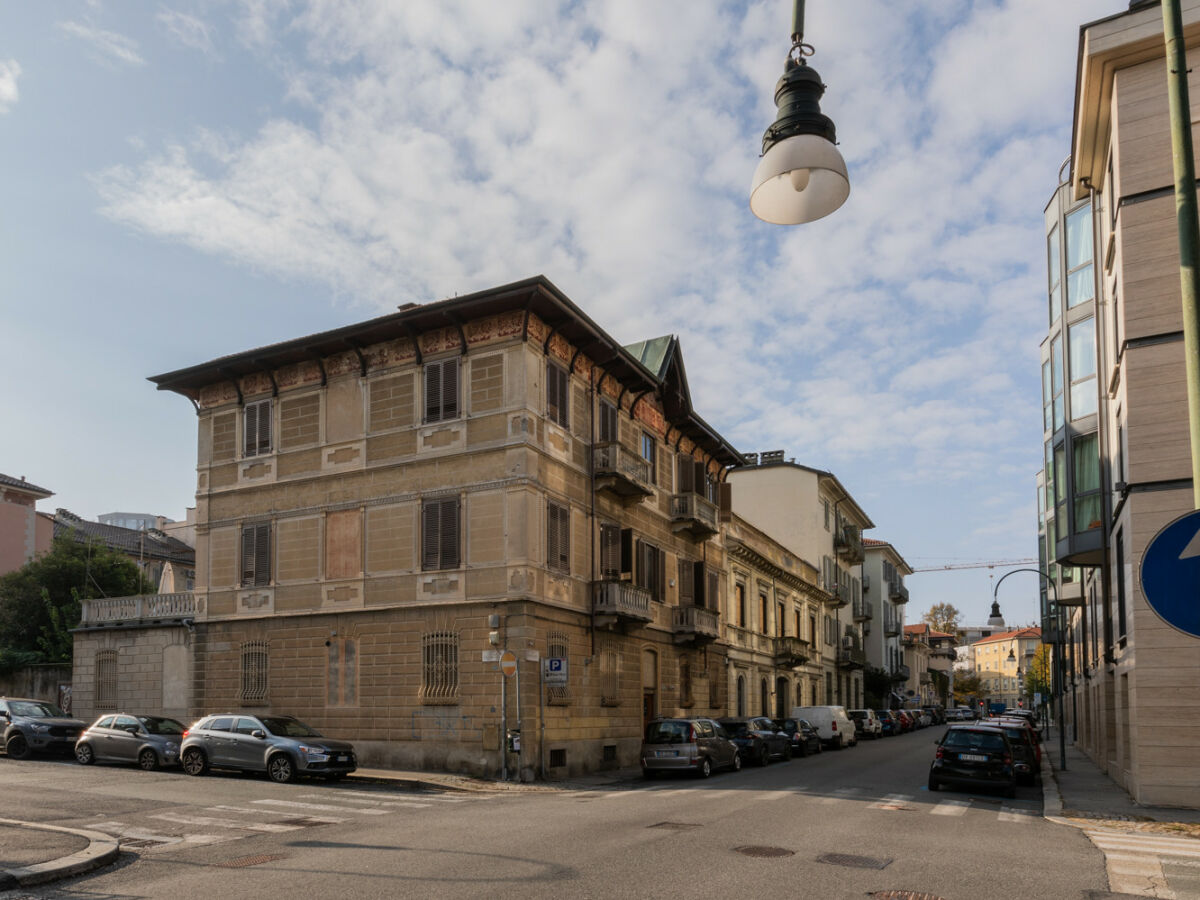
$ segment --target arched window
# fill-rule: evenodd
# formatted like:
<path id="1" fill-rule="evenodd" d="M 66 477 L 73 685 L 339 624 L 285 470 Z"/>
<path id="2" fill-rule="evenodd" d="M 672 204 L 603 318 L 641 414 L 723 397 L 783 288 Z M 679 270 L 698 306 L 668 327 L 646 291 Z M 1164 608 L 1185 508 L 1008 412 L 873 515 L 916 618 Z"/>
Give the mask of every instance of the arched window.
<path id="1" fill-rule="evenodd" d="M 788 679 L 785 677 L 778 677 L 776 685 L 776 702 L 775 717 L 781 719 L 787 716 L 790 708 L 789 697 L 790 692 Z"/>
<path id="2" fill-rule="evenodd" d="M 746 716 L 746 686 L 744 676 L 739 675 L 737 680 L 736 713 L 739 716 Z"/>
<path id="3" fill-rule="evenodd" d="M 766 678 L 762 678 L 760 684 L 760 715 L 769 716 L 769 699 L 768 684 Z"/>

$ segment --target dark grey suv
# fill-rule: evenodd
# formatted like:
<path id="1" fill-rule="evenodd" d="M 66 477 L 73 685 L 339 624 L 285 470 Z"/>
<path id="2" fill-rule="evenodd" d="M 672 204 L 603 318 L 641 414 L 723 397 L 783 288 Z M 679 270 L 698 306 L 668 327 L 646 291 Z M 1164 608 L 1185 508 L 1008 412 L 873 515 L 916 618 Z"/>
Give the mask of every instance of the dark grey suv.
<path id="1" fill-rule="evenodd" d="M 267 773 L 271 780 L 281 783 L 291 782 L 298 776 L 320 776 L 335 780 L 356 770 L 356 757 L 352 743 L 324 738 L 315 730 L 291 716 L 258 716 L 238 714 L 224 714 L 205 717 L 185 731 L 180 749 L 180 760 L 185 773 L 195 776 L 206 774 L 211 767 Z"/>
<path id="2" fill-rule="evenodd" d="M 77 738 L 86 726 L 84 722 L 69 716 L 55 704 L 40 700 L 16 698 L 0 698 L 0 723 L 3 727 L 4 745 L 8 756 L 13 759 L 27 759 L 33 752 L 72 754 Z"/>

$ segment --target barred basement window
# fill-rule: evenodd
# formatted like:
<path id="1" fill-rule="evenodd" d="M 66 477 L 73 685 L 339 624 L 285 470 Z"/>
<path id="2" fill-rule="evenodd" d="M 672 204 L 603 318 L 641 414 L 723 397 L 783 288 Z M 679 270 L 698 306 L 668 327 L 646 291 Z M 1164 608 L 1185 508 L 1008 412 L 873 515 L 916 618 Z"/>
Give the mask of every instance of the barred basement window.
<path id="1" fill-rule="evenodd" d="M 422 683 L 420 694 L 421 701 L 428 705 L 453 705 L 458 703 L 458 660 L 459 638 L 457 632 L 431 632 L 422 636 Z"/>
<path id="2" fill-rule="evenodd" d="M 105 650 L 97 652 L 96 659 L 96 686 L 95 707 L 96 711 L 117 709 L 118 689 L 118 652 L 114 650 Z"/>
<path id="3" fill-rule="evenodd" d="M 547 657 L 552 658 L 560 658 L 567 659 L 569 655 L 569 642 L 568 635 L 563 632 L 552 631 L 548 635 Z M 547 700 L 550 705 L 567 705 L 569 701 L 569 689 L 565 686 L 560 687 L 547 687 Z M 568 678 L 570 669 L 568 664 Z"/>
<path id="4" fill-rule="evenodd" d="M 264 640 L 247 641 L 241 644 L 241 681 L 240 700 L 246 703 L 264 703 L 268 698 L 269 642 Z"/>

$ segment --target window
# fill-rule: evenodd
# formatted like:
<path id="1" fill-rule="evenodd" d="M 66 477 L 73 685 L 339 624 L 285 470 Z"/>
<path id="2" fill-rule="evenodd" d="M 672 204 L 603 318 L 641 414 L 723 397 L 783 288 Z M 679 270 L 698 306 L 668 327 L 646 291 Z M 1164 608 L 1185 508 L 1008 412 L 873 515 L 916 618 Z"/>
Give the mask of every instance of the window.
<path id="1" fill-rule="evenodd" d="M 459 416 L 459 357 L 453 357 L 425 364 L 424 371 L 425 423 L 434 423 L 454 419 Z"/>
<path id="2" fill-rule="evenodd" d="M 641 436 L 641 457 L 649 463 L 649 481 L 653 484 L 657 484 L 657 459 L 655 438 L 644 431 Z"/>
<path id="3" fill-rule="evenodd" d="M 1051 342 L 1051 376 L 1053 429 L 1057 431 L 1064 423 L 1063 372 L 1062 341 L 1061 336 L 1056 336 Z"/>
<path id="4" fill-rule="evenodd" d="M 680 660 L 679 667 L 680 701 L 680 706 L 687 708 L 693 707 L 695 703 L 694 699 L 693 686 L 692 671 L 690 663 L 685 660 Z"/>
<path id="5" fill-rule="evenodd" d="M 1098 435 L 1094 433 L 1088 435 L 1075 435 L 1072 446 L 1073 456 L 1072 475 L 1073 479 L 1074 531 L 1078 533 L 1100 527 L 1102 523 L 1102 509 L 1100 489 L 1100 467 L 1098 441 Z"/>
<path id="6" fill-rule="evenodd" d="M 240 657 L 240 700 L 245 703 L 266 703 L 268 693 L 269 643 L 263 640 L 242 642 Z"/>
<path id="7" fill-rule="evenodd" d="M 1051 364 L 1049 360 L 1042 362 L 1043 415 L 1043 425 L 1044 431 L 1051 431 L 1053 426 L 1052 410 L 1053 394 L 1051 382 Z"/>
<path id="8" fill-rule="evenodd" d="M 744 628 L 746 625 L 746 590 L 745 585 L 738 582 L 735 586 L 735 600 L 737 608 L 737 625 Z"/>
<path id="9" fill-rule="evenodd" d="M 601 524 L 600 529 L 600 556 L 601 576 L 603 580 L 612 581 L 619 580 L 622 571 L 621 560 L 621 530 L 619 526 L 614 524 Z"/>
<path id="10" fill-rule="evenodd" d="M 768 626 L 769 624 L 769 611 L 768 598 L 766 593 L 760 593 L 759 598 L 760 614 L 759 631 L 764 634 L 769 634 Z"/>
<path id="11" fill-rule="evenodd" d="M 271 453 L 272 401 L 268 399 L 248 404 L 244 407 L 243 454 L 246 458 Z"/>
<path id="12" fill-rule="evenodd" d="M 816 617 L 810 614 L 809 619 L 809 630 L 810 640 L 816 648 L 820 645 L 819 636 L 816 623 Z"/>
<path id="13" fill-rule="evenodd" d="M 547 637 L 547 657 L 567 659 L 569 655 L 569 640 L 566 632 L 550 631 Z M 569 699 L 568 686 L 552 686 L 547 688 L 547 700 L 552 705 L 566 705 Z"/>
<path id="14" fill-rule="evenodd" d="M 458 688 L 458 661 L 459 639 L 457 632 L 433 632 L 422 635 L 422 683 L 420 691 L 420 697 L 423 703 L 429 705 L 452 705 L 457 702 Z"/>
<path id="15" fill-rule="evenodd" d="M 104 650 L 98 652 L 96 656 L 96 685 L 95 710 L 113 710 L 117 709 L 118 691 L 118 651 L 112 650 Z"/>
<path id="16" fill-rule="evenodd" d="M 452 569 L 459 567 L 459 501 L 457 497 L 424 501 L 422 505 L 422 570 Z"/>
<path id="17" fill-rule="evenodd" d="M 619 438 L 618 413 L 616 406 L 609 401 L 601 400 L 599 404 L 598 439 L 602 443 L 610 443 L 617 442 Z"/>
<path id="18" fill-rule="evenodd" d="M 1075 420 L 1096 413 L 1098 400 L 1096 377 L 1095 318 L 1087 318 L 1070 325 L 1068 341 L 1069 349 L 1071 419 Z"/>
<path id="19" fill-rule="evenodd" d="M 1091 208 L 1090 204 L 1080 207 L 1066 217 L 1067 296 L 1067 308 L 1072 308 L 1084 302 L 1094 299 L 1095 288 L 1092 263 L 1093 243 Z"/>
<path id="20" fill-rule="evenodd" d="M 830 531 L 830 505 L 828 500 L 824 498 L 823 502 L 824 527 L 826 531 Z"/>
<path id="21" fill-rule="evenodd" d="M 327 673 L 327 706 L 357 706 L 357 640 L 353 638 L 330 639 L 328 650 Z"/>
<path id="22" fill-rule="evenodd" d="M 776 603 L 776 618 L 775 627 L 777 636 L 781 636 L 784 634 L 785 620 L 785 611 L 783 602 Z"/>
<path id="23" fill-rule="evenodd" d="M 546 393 L 546 418 L 563 428 L 569 428 L 569 377 L 567 371 L 554 363 L 547 362 Z"/>
<path id="24" fill-rule="evenodd" d="M 1055 516 L 1060 534 L 1065 532 L 1066 526 L 1066 498 L 1067 490 L 1066 453 L 1064 444 L 1057 444 L 1054 448 L 1054 468 L 1055 474 L 1054 478 Z"/>
<path id="25" fill-rule="evenodd" d="M 1058 226 L 1055 225 L 1048 236 L 1047 241 L 1048 264 L 1049 306 L 1049 321 L 1051 325 L 1059 318 L 1061 306 L 1061 256 Z"/>
<path id="26" fill-rule="evenodd" d="M 637 543 L 637 559 L 638 563 L 635 584 L 650 591 L 652 599 L 659 602 L 665 602 L 665 554 L 661 549 L 640 539 Z"/>
<path id="27" fill-rule="evenodd" d="M 547 565 L 551 570 L 569 575 L 570 567 L 570 512 L 569 508 L 550 501 L 547 506 Z"/>
<path id="28" fill-rule="evenodd" d="M 241 584 L 247 586 L 269 586 L 271 577 L 270 523 L 244 524 L 241 533 L 242 571 Z"/>
<path id="29" fill-rule="evenodd" d="M 680 558 L 678 562 L 678 602 L 680 606 L 686 606 L 695 605 L 696 594 L 695 587 L 695 562 Z"/>
<path id="30" fill-rule="evenodd" d="M 797 639 L 802 637 L 802 616 L 800 610 L 794 610 L 794 635 Z"/>
<path id="31" fill-rule="evenodd" d="M 1123 647 L 1127 632 L 1127 617 L 1124 566 L 1124 539 L 1123 532 L 1118 531 L 1115 544 L 1115 559 L 1114 576 L 1116 580 L 1115 591 L 1117 603 L 1117 637 Z"/>

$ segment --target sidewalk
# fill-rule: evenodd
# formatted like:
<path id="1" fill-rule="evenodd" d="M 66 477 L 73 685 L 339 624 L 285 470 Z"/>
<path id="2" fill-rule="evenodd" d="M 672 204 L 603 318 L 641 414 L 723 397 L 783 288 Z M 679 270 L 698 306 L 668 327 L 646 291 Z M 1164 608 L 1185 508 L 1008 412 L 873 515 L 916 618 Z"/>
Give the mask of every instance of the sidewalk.
<path id="1" fill-rule="evenodd" d="M 85 872 L 115 860 L 118 854 L 118 843 L 116 839 L 99 832 L 0 818 L 0 890 L 31 886 Z"/>
<path id="2" fill-rule="evenodd" d="M 1066 768 L 1062 769 L 1058 731 L 1052 728 L 1044 735 L 1042 768 L 1044 816 L 1052 822 L 1080 828 L 1105 855 L 1110 888 L 1113 892 L 1172 900 L 1200 900 L 1200 810 L 1142 806 L 1071 742 L 1067 733 Z"/>

